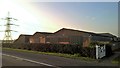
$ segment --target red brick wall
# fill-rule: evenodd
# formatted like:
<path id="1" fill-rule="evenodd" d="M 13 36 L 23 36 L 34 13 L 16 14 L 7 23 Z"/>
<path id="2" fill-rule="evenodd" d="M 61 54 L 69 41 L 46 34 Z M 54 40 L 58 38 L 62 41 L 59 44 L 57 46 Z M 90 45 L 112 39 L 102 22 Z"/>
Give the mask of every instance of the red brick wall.
<path id="1" fill-rule="evenodd" d="M 45 43 L 45 35 L 43 34 L 37 33 L 33 35 L 30 39 L 31 43 Z"/>

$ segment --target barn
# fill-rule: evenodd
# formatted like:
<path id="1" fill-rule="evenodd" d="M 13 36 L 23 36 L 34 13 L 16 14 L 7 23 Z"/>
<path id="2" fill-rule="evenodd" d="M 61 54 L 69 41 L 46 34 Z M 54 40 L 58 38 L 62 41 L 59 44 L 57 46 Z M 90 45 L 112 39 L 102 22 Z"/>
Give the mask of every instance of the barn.
<path id="1" fill-rule="evenodd" d="M 30 43 L 29 38 L 32 36 L 30 35 L 21 34 L 18 38 L 18 39 L 15 40 L 14 43 L 20 44 L 23 43 L 21 44 Z"/>
<path id="2" fill-rule="evenodd" d="M 46 36 L 53 34 L 54 33 L 42 32 L 37 32 L 33 34 L 30 38 L 30 43 L 46 43 Z"/>
<path id="3" fill-rule="evenodd" d="M 104 35 L 103 33 L 101 34 L 90 32 L 83 31 L 71 29 L 63 28 L 57 31 L 53 34 L 46 37 L 46 43 L 59 44 L 78 44 L 84 46 L 82 47 L 86 47 L 91 43 L 89 42 L 97 41 L 104 42 L 108 42 L 112 41 L 112 39 L 116 36 L 108 35 Z"/>
<path id="4" fill-rule="evenodd" d="M 32 35 L 23 35 L 23 34 L 19 36 L 19 37 L 16 41 L 15 39 L 15 43 L 37 43 L 52 44 L 69 44 L 76 45 L 80 45 L 84 47 L 88 47 L 91 42 L 108 42 L 115 41 L 117 37 L 109 33 L 96 33 L 84 31 L 71 29 L 65 28 L 63 28 L 53 33 L 45 32 L 37 32 Z"/>

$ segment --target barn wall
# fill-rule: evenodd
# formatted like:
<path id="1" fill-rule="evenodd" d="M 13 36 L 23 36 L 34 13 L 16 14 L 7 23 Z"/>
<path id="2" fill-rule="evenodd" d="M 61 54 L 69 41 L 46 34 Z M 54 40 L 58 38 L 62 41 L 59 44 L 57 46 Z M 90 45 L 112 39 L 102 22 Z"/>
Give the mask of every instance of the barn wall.
<path id="1" fill-rule="evenodd" d="M 112 38 L 108 37 L 96 36 L 92 36 L 91 39 L 93 41 L 105 41 L 103 42 L 111 41 L 111 39 Z"/>
<path id="2" fill-rule="evenodd" d="M 30 41 L 31 41 L 31 43 L 40 43 L 42 41 L 42 39 L 44 39 L 45 36 L 39 33 L 34 34 L 32 37 L 30 37 Z M 41 39 L 40 39 L 41 38 Z M 41 41 L 40 41 L 41 40 Z"/>
<path id="3" fill-rule="evenodd" d="M 18 39 L 13 42 L 16 43 L 30 43 L 30 39 L 29 41 L 30 36 L 28 35 L 20 35 Z"/>
<path id="4" fill-rule="evenodd" d="M 16 43 L 25 43 L 25 36 L 20 36 L 17 40 L 13 41 Z"/>

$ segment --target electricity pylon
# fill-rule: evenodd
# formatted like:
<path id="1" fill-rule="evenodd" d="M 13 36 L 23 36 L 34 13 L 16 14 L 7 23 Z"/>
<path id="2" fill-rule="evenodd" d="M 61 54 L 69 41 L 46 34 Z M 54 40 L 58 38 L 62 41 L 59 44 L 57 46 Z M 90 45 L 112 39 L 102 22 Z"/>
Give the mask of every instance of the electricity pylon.
<path id="1" fill-rule="evenodd" d="M 18 20 L 9 16 L 10 13 L 8 11 L 8 16 L 6 18 L 2 18 L 2 19 L 7 21 L 7 23 L 3 26 L 6 26 L 6 28 L 4 32 L 5 32 L 4 39 L 3 37 L 3 42 L 1 43 L 12 43 L 13 41 L 11 34 L 11 31 L 17 32 L 18 31 L 11 30 L 11 25 L 19 26 L 11 23 L 10 24 L 11 20 Z"/>

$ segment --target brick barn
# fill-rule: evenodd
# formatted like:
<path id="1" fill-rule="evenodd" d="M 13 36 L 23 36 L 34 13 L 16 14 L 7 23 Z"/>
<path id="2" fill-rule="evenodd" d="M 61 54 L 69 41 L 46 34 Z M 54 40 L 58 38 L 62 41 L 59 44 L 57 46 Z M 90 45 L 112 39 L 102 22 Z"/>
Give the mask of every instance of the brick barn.
<path id="1" fill-rule="evenodd" d="M 19 38 L 15 40 L 14 43 L 21 44 L 21 43 L 25 44 L 26 43 L 30 43 L 29 37 L 30 39 L 31 35 L 26 35 L 22 34 L 18 37 Z"/>
<path id="2" fill-rule="evenodd" d="M 71 29 L 63 28 L 57 31 L 53 34 L 46 37 L 46 41 L 48 41 L 45 43 L 59 44 L 78 44 L 84 46 L 82 47 L 87 47 L 88 46 L 90 42 L 97 41 L 104 42 L 108 42 L 112 41 L 112 39 L 116 36 L 109 34 L 105 35 L 102 33 L 103 34 L 98 34 L 96 33 L 83 31 Z"/>
<path id="3" fill-rule="evenodd" d="M 54 33 L 42 32 L 37 32 L 31 36 L 30 39 L 30 43 L 46 43 L 46 36 L 53 34 Z"/>
<path id="4" fill-rule="evenodd" d="M 84 31 L 77 30 L 71 29 L 63 28 L 53 33 L 45 32 L 37 32 L 32 35 L 20 35 L 18 39 L 14 41 L 16 42 L 14 43 L 37 43 L 52 44 L 67 44 L 80 45 L 84 47 L 90 46 L 89 45 L 90 43 L 95 41 L 104 42 L 109 42 L 114 41 L 117 37 L 109 33 L 96 33 Z"/>

